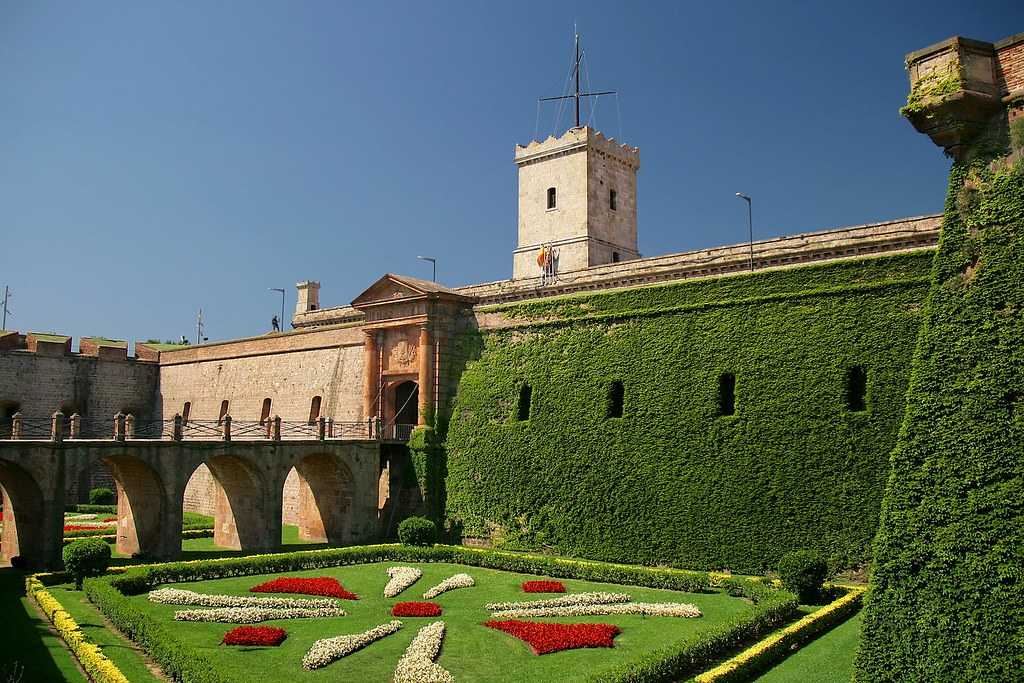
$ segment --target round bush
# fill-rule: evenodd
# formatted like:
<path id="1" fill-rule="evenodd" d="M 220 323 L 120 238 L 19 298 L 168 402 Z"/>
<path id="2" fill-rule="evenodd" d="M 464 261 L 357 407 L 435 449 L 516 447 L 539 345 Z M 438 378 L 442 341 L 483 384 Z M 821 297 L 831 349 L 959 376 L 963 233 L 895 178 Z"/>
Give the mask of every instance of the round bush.
<path id="1" fill-rule="evenodd" d="M 90 505 L 113 505 L 115 502 L 115 497 L 114 493 L 111 489 L 103 487 L 90 489 L 89 498 Z"/>
<path id="2" fill-rule="evenodd" d="M 780 561 L 778 571 L 784 586 L 787 590 L 796 593 L 801 603 L 810 604 L 820 599 L 822 585 L 828 573 L 827 563 L 817 551 L 807 550 L 801 550 L 785 554 Z"/>
<path id="3" fill-rule="evenodd" d="M 431 546 L 437 541 L 437 528 L 435 524 L 432 520 L 422 517 L 409 517 L 401 522 L 398 529 L 399 540 L 402 544 L 420 546 Z"/>
<path id="4" fill-rule="evenodd" d="M 107 570 L 111 557 L 111 549 L 107 543 L 97 538 L 90 538 L 72 542 L 63 549 L 63 558 L 65 570 L 74 577 L 76 589 L 81 589 L 83 578 L 100 575 Z"/>

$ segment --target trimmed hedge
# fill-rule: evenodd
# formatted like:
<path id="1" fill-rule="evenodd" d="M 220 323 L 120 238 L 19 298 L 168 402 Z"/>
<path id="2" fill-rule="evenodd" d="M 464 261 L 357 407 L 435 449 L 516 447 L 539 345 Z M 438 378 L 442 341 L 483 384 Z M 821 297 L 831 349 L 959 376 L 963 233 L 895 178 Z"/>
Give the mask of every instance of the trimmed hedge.
<path id="1" fill-rule="evenodd" d="M 111 549 L 103 540 L 96 538 L 77 540 L 63 548 L 63 562 L 65 570 L 68 574 L 74 577 L 75 588 L 81 591 L 83 578 L 102 575 L 108 568 L 111 557 Z"/>
<path id="2" fill-rule="evenodd" d="M 551 549 L 561 554 L 605 560 L 760 573 L 775 567 L 784 552 L 804 548 L 817 550 L 839 568 L 867 562 L 888 471 L 888 458 L 898 430 L 933 250 L 491 307 L 523 322 L 514 328 L 463 335 L 458 341 L 465 356 L 479 355 L 463 371 L 447 433 L 447 513 L 450 526 L 466 537 L 482 537 L 508 549 Z M 866 410 L 851 410 L 846 384 L 852 367 L 867 370 Z M 719 383 L 723 374 L 735 376 L 735 415 L 719 415 Z M 624 383 L 623 417 L 606 417 L 610 385 Z M 529 420 L 518 420 L 520 388 L 530 385 Z"/>
<path id="3" fill-rule="evenodd" d="M 968 160 L 955 162 L 951 171 L 940 246 L 914 364 L 903 427 L 895 450 L 875 550 L 875 562 L 856 666 L 859 681 L 1018 681 L 1024 664 L 1024 507 L 1024 343 L 1024 160 L 1011 167 L 1000 160 L 1006 153 L 1004 119 Z"/>
<path id="4" fill-rule="evenodd" d="M 90 490 L 89 495 L 89 504 L 93 506 L 110 506 L 115 504 L 115 496 L 114 491 L 109 488 L 103 487 L 99 487 Z"/>
<path id="5" fill-rule="evenodd" d="M 779 576 L 785 588 L 796 593 L 802 604 L 811 604 L 820 599 L 822 586 L 828 574 L 828 566 L 824 559 L 815 551 L 801 550 L 785 554 L 780 561 L 778 570 Z"/>
<path id="6" fill-rule="evenodd" d="M 161 584 L 290 571 L 373 562 L 442 562 L 558 577 L 627 584 L 692 592 L 716 590 L 721 577 L 702 572 L 612 564 L 451 546 L 418 547 L 390 545 L 379 545 L 163 564 L 132 568 L 120 575 L 86 580 L 86 595 L 120 631 L 143 647 L 170 677 L 192 683 L 221 683 L 206 655 L 179 642 L 161 621 L 134 608 L 127 596 L 143 594 Z M 796 613 L 797 601 L 793 594 L 775 589 L 755 579 L 732 578 L 730 582 L 755 604 L 751 614 L 734 618 L 680 642 L 651 653 L 628 666 L 605 672 L 591 680 L 599 681 L 671 681 L 700 669 L 711 659 L 782 624 Z"/>
<path id="7" fill-rule="evenodd" d="M 112 514 L 117 514 L 117 505 L 101 505 L 79 504 L 65 506 L 65 512 L 89 513 L 93 513 L 97 514 L 101 513 Z"/>
<path id="8" fill-rule="evenodd" d="M 433 546 L 437 541 L 437 526 L 432 520 L 422 517 L 414 517 L 405 518 L 399 525 L 398 532 L 400 542 L 405 545 L 424 546 Z"/>

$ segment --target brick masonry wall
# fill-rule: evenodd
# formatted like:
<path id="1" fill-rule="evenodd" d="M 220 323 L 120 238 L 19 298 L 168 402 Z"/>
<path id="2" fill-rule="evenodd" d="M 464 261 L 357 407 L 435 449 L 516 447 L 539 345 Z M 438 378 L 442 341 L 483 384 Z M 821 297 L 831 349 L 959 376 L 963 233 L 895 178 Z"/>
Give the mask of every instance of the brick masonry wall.
<path id="1" fill-rule="evenodd" d="M 1003 95 L 1024 89 L 1024 34 L 997 43 L 997 82 Z"/>

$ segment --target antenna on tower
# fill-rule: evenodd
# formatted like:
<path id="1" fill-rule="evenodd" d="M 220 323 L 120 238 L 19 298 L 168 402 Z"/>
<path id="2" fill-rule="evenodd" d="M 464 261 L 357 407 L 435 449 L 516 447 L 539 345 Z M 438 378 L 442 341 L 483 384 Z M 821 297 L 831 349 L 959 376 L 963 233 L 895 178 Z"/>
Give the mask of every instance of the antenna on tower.
<path id="1" fill-rule="evenodd" d="M 204 324 L 203 319 L 203 310 L 200 308 L 198 312 L 196 330 L 197 330 L 196 345 L 200 344 L 207 339 L 203 335 Z"/>
<path id="2" fill-rule="evenodd" d="M 580 36 L 578 32 L 574 32 L 575 42 L 575 57 L 572 75 L 575 83 L 575 89 L 572 94 L 553 97 L 543 97 L 538 99 L 538 102 L 566 100 L 571 99 L 575 100 L 575 128 L 581 127 L 580 104 L 580 98 L 617 94 L 618 91 L 581 92 L 580 87 L 580 73 L 583 56 L 580 45 Z"/>
<path id="3" fill-rule="evenodd" d="M 10 294 L 9 286 L 4 286 L 4 294 L 2 304 L 0 308 L 2 308 L 2 323 L 0 323 L 0 330 L 6 330 L 6 319 L 9 314 L 13 316 L 9 310 L 8 305 Z"/>

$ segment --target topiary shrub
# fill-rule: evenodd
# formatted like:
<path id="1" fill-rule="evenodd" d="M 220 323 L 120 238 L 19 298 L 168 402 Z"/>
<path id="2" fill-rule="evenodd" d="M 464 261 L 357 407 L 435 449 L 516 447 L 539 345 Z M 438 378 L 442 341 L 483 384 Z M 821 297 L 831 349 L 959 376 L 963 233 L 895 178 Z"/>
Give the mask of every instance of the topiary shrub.
<path id="1" fill-rule="evenodd" d="M 76 589 L 81 590 L 83 579 L 87 577 L 98 576 L 105 572 L 111 559 L 111 549 L 107 543 L 97 538 L 89 538 L 73 542 L 63 549 L 63 559 L 65 570 L 74 577 Z"/>
<path id="2" fill-rule="evenodd" d="M 820 600 L 823 583 L 828 573 L 828 567 L 826 562 L 819 553 L 811 550 L 801 550 L 788 553 L 783 556 L 779 564 L 778 571 L 783 584 L 786 589 L 797 594 L 801 603 L 810 604 Z"/>
<path id="3" fill-rule="evenodd" d="M 437 526 L 432 520 L 422 517 L 417 517 L 413 516 L 406 519 L 401 522 L 398 529 L 398 533 L 400 542 L 405 545 L 424 546 L 431 546 L 435 544 L 437 539 Z"/>
<path id="4" fill-rule="evenodd" d="M 89 497 L 89 501 L 91 505 L 113 505 L 115 502 L 115 497 L 114 493 L 111 489 L 103 487 L 99 487 L 90 490 Z"/>

